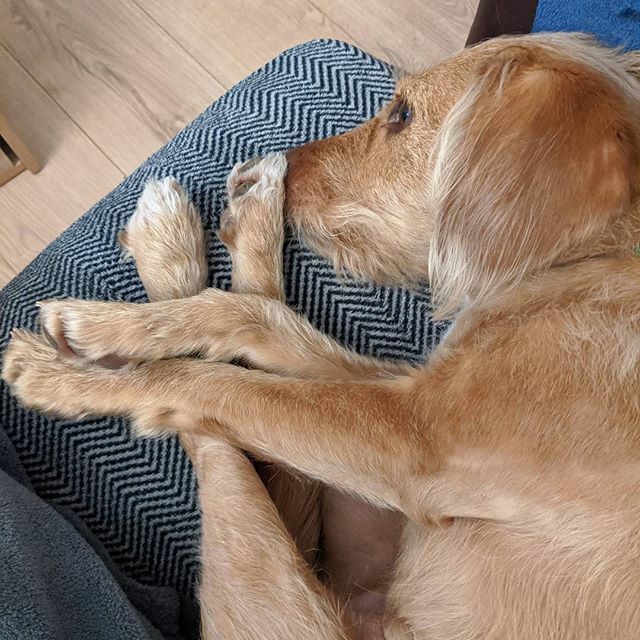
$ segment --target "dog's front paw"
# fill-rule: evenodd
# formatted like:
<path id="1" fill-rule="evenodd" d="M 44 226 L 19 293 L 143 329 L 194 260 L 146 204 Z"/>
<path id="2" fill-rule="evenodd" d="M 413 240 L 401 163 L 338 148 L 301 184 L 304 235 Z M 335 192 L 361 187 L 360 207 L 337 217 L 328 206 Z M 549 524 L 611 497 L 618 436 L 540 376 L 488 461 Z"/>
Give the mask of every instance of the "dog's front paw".
<path id="1" fill-rule="evenodd" d="M 51 345 L 55 347 L 59 355 L 71 361 L 81 359 L 88 360 L 112 369 L 122 367 L 131 361 L 121 343 L 130 342 L 135 339 L 126 320 L 119 317 L 120 308 L 117 304 L 93 301 L 73 300 L 50 300 L 39 302 L 40 312 L 40 324 L 43 332 Z M 116 355 L 122 352 L 126 355 Z"/>
<path id="2" fill-rule="evenodd" d="M 221 219 L 219 234 L 220 239 L 231 249 L 237 246 L 239 237 L 254 234 L 258 237 L 264 237 L 275 219 L 281 228 L 284 202 L 284 180 L 287 170 L 287 163 L 284 154 L 273 154 L 263 158 L 259 157 L 235 165 L 227 180 L 228 207 Z"/>
<path id="3" fill-rule="evenodd" d="M 201 219 L 183 187 L 173 178 L 151 181 L 145 186 L 134 213 L 124 230 L 120 232 L 118 239 L 126 255 L 133 257 L 150 300 L 160 300 L 189 297 L 198 293 L 206 287 L 207 280 L 206 241 Z"/>
<path id="4" fill-rule="evenodd" d="M 56 352 L 48 342 L 38 335 L 24 330 L 14 329 L 7 347 L 4 353 L 2 367 L 2 380 L 12 388 L 20 381 L 21 377 L 33 367 L 46 369 L 57 357 Z"/>
<path id="5" fill-rule="evenodd" d="M 43 336 L 22 330 L 14 330 L 10 341 L 4 353 L 2 368 L 2 379 L 10 388 L 12 392 L 25 407 L 67 417 L 78 417 L 84 413 L 75 406 L 77 398 L 68 399 L 71 391 L 66 383 L 69 375 L 70 364 L 60 359 L 56 350 Z"/>

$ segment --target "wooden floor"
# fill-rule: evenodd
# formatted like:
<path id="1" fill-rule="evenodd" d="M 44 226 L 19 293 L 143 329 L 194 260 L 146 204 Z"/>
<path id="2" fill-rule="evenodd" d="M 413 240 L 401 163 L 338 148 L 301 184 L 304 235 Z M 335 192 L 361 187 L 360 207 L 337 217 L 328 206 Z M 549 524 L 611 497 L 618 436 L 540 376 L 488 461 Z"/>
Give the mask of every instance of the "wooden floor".
<path id="1" fill-rule="evenodd" d="M 463 46 L 478 0 L 223 0 L 0 0 L 0 109 L 45 166 L 38 175 L 24 173 L 0 188 L 0 287 L 6 283 L 67 226 L 234 83 L 284 49 L 305 40 L 322 37 L 345 39 L 383 58 L 413 66 L 430 64 Z"/>

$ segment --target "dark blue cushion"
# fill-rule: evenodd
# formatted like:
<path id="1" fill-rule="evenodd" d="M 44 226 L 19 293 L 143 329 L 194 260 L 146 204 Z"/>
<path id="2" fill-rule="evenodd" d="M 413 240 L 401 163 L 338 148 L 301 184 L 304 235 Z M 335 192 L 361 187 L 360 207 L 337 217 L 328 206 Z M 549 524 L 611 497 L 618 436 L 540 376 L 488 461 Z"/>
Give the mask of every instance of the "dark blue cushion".
<path id="1" fill-rule="evenodd" d="M 580 31 L 594 35 L 604 43 L 614 47 L 620 46 L 626 49 L 640 49 L 640 0 L 539 0 L 533 27 L 533 32 L 552 31 Z"/>

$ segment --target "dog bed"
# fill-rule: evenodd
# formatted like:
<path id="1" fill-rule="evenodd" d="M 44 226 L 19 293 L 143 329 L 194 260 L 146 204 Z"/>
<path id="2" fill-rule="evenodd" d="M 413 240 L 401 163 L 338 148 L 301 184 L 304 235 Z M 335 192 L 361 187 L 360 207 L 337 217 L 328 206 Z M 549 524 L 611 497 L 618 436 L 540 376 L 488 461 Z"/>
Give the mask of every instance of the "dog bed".
<path id="1" fill-rule="evenodd" d="M 115 237 L 133 211 L 144 184 L 150 179 L 173 175 L 187 188 L 209 229 L 215 229 L 223 207 L 224 177 L 236 161 L 345 131 L 372 116 L 394 91 L 391 68 L 350 45 L 333 41 L 314 41 L 288 50 L 227 93 L 72 226 L 0 293 L 0 343 L 6 345 L 11 327 L 36 328 L 36 300 L 60 296 L 141 302 L 146 298 L 132 262 L 122 261 Z M 192 607 L 198 571 L 199 518 L 193 473 L 187 459 L 175 440 L 132 440 L 125 420 L 89 419 L 79 422 L 56 421 L 19 408 L 3 384 L 0 390 L 0 463 L 17 501 L 42 499 L 42 512 L 21 528 L 7 522 L 0 502 L 0 526 L 28 536 L 29 525 L 57 531 L 61 512 L 71 528 L 59 528 L 69 553 L 85 544 L 99 551 L 90 568 L 97 583 L 103 584 L 105 572 L 121 585 L 116 598 L 129 598 L 150 622 L 141 627 L 161 629 L 163 637 L 179 637 L 181 621 L 196 615 Z M 339 280 L 328 265 L 289 238 L 285 251 L 285 271 L 289 304 L 310 318 L 315 325 L 360 353 L 420 362 L 436 343 L 442 327 L 430 321 L 429 293 L 359 285 L 349 280 Z M 621 32 L 625 46 L 636 42 L 638 30 L 609 32 L 613 7 L 603 14 L 603 2 L 582 2 L 585 7 L 593 5 L 596 18 L 587 11 L 564 14 L 564 3 L 540 0 L 534 29 L 581 28 L 604 34 L 610 43 Z M 0 637 L 73 637 L 67 630 L 57 635 L 9 635 L 11 619 L 20 628 L 20 581 L 33 583 L 37 562 L 0 578 Z M 210 284 L 226 289 L 230 280 L 230 263 L 225 250 L 213 233 L 209 245 Z M 69 602 L 54 595 L 43 573 L 40 596 L 49 608 L 34 610 L 33 615 L 60 617 Z M 97 623 L 84 638 L 144 637 L 139 622 L 116 633 Z M 475 21 L 473 40 L 495 34 L 491 24 Z M 627 13 L 615 2 L 615 15 L 621 20 L 636 21 L 632 2 Z M 0 537 L 0 558 L 10 553 L 6 544 L 19 544 L 18 536 Z M 64 571 L 64 563 L 52 561 L 48 573 Z M 532 10 L 516 30 L 526 31 Z M 88 612 L 93 595 L 87 590 L 85 602 Z M 69 563 L 89 561 L 72 555 Z M 14 599 L 4 597 L 12 584 Z"/>

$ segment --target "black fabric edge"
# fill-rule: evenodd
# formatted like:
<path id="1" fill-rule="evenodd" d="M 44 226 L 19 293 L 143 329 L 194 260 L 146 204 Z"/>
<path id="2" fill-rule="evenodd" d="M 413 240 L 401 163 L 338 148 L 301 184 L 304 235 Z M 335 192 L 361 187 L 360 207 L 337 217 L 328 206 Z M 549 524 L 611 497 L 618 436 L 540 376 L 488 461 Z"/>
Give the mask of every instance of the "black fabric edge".
<path id="1" fill-rule="evenodd" d="M 480 0 L 478 8 L 465 46 L 470 46 L 487 39 L 501 35 L 530 33 L 533 25 L 539 0 Z"/>

